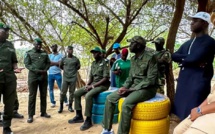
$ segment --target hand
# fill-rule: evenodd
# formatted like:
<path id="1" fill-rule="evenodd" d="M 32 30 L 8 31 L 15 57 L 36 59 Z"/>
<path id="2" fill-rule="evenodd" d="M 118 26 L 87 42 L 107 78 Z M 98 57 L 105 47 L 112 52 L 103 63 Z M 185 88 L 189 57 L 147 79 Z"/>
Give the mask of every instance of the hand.
<path id="1" fill-rule="evenodd" d="M 47 74 L 47 71 L 45 70 L 38 70 L 38 73 L 43 75 Z"/>
<path id="2" fill-rule="evenodd" d="M 118 94 L 121 95 L 125 94 L 127 91 L 128 90 L 124 87 L 122 87 L 118 90 Z"/>
<path id="3" fill-rule="evenodd" d="M 86 85 L 85 88 L 86 91 L 89 91 L 93 88 L 92 85 Z"/>
<path id="4" fill-rule="evenodd" d="M 0 69 L 0 72 L 3 72 L 3 69 Z"/>
<path id="5" fill-rule="evenodd" d="M 14 69 L 14 72 L 17 73 L 21 73 L 22 70 L 26 68 L 23 67 L 18 68 Z"/>
<path id="6" fill-rule="evenodd" d="M 165 61 L 162 59 L 158 59 L 158 63 L 163 63 Z"/>
<path id="7" fill-rule="evenodd" d="M 121 70 L 117 69 L 118 70 L 113 71 L 114 74 L 119 75 L 121 74 Z"/>
<path id="8" fill-rule="evenodd" d="M 202 116 L 198 113 L 197 112 L 197 107 L 196 107 L 192 109 L 191 112 L 190 117 L 191 121 L 197 120 L 196 119 L 200 116 Z"/>
<path id="9" fill-rule="evenodd" d="M 130 91 L 134 91 L 136 89 L 132 88 L 127 89 Z"/>
<path id="10" fill-rule="evenodd" d="M 117 60 L 115 58 L 111 58 L 110 61 L 111 62 L 115 62 Z"/>
<path id="11" fill-rule="evenodd" d="M 200 66 L 202 68 L 203 68 L 208 64 L 206 63 L 200 63 L 199 67 Z"/>

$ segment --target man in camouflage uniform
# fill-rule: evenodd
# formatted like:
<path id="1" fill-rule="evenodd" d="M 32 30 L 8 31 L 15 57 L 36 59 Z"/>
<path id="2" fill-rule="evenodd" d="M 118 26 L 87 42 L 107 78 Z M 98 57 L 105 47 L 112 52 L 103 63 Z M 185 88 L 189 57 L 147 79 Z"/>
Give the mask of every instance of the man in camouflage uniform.
<path id="1" fill-rule="evenodd" d="M 80 123 L 84 121 L 84 124 L 79 129 L 83 131 L 89 129 L 92 125 L 91 117 L 92 113 L 91 114 L 93 103 L 93 97 L 104 91 L 108 89 L 110 85 L 109 78 L 109 73 L 108 64 L 101 55 L 101 50 L 99 47 L 95 47 L 94 49 L 90 51 L 93 54 L 95 61 L 92 62 L 91 69 L 88 84 L 75 92 L 75 104 L 76 116 L 72 119 L 67 122 L 72 123 Z M 85 121 L 83 120 L 81 102 L 81 96 L 82 96 L 85 95 L 85 113 L 86 119 Z"/>
<path id="2" fill-rule="evenodd" d="M 62 59 L 60 63 L 60 68 L 65 71 L 63 71 L 63 79 L 62 88 L 60 96 L 60 107 L 58 113 L 62 113 L 63 109 L 63 101 L 65 100 L 68 89 L 69 87 L 69 104 L 68 109 L 70 112 L 74 112 L 73 108 L 72 107 L 74 96 L 75 88 L 76 90 L 77 73 L 80 68 L 80 63 L 79 59 L 75 56 L 73 54 L 73 46 L 68 46 L 67 51 L 67 56 Z"/>
<path id="3" fill-rule="evenodd" d="M 164 94 L 164 87 L 166 79 L 166 75 L 169 67 L 169 63 L 171 62 L 171 55 L 169 51 L 164 49 L 164 46 L 165 42 L 164 38 L 160 37 L 159 37 L 154 41 L 152 42 L 155 43 L 156 50 L 155 55 L 156 59 L 158 63 L 158 81 L 159 87 L 157 91 L 159 93 Z"/>
<path id="4" fill-rule="evenodd" d="M 126 40 L 131 43 L 129 47 L 131 52 L 135 54 L 131 59 L 131 66 L 130 70 L 129 75 L 122 87 L 120 88 L 116 91 L 107 96 L 107 98 L 105 104 L 104 116 L 102 124 L 103 128 L 104 128 L 101 134 L 113 134 L 112 127 L 112 123 L 116 104 L 120 98 L 125 97 L 126 97 L 122 105 L 122 111 L 120 117 L 121 117 L 119 123 L 118 130 L 118 134 L 129 134 L 131 117 L 132 117 L 132 111 L 136 104 L 150 99 L 154 97 L 156 93 L 158 85 L 157 84 L 157 63 L 155 58 L 151 52 L 145 51 L 146 42 L 144 38 L 140 36 L 134 36 L 132 39 Z"/>
<path id="5" fill-rule="evenodd" d="M 17 93 L 16 94 L 16 98 L 15 96 L 16 99 L 15 100 L 13 114 L 13 118 L 24 118 L 24 116 L 23 115 L 18 113 L 19 105 L 19 103 Z M 7 43 L 9 47 L 10 47 L 15 50 L 14 46 L 11 42 L 7 41 L 7 40 L 9 36 L 9 34 L 10 26 L 6 25 L 5 24 L 0 22 L 1 27 L 5 25 L 6 28 L 2 28 L 5 30 L 6 34 L 7 34 L 5 43 Z M 19 68 L 20 71 L 25 68 Z M 21 73 L 19 72 L 14 72 L 17 73 Z M 1 101 L 1 97 L 0 95 L 0 99 Z M 0 115 L 2 114 L 1 112 Z"/>
<path id="6" fill-rule="evenodd" d="M 12 132 L 10 128 L 11 124 L 11 122 L 13 115 L 14 106 L 10 104 L 15 104 L 15 100 L 17 99 L 16 88 L 17 83 L 16 81 L 16 77 L 15 73 L 20 73 L 22 69 L 18 68 L 17 63 L 18 63 L 16 55 L 15 49 L 11 47 L 13 44 L 7 40 L 9 36 L 9 31 L 10 27 L 2 23 L 0 23 L 0 95 L 3 94 L 4 111 L 3 116 L 3 123 L 2 121 L 3 127 L 3 134 L 11 134 Z"/>
<path id="7" fill-rule="evenodd" d="M 42 42 L 40 38 L 35 38 L 34 41 L 33 46 L 34 44 L 34 48 L 26 52 L 24 60 L 24 63 L 26 67 L 29 71 L 28 76 L 29 98 L 28 105 L 28 113 L 29 117 L 27 121 L 28 123 L 32 123 L 33 121 L 33 115 L 35 115 L 35 109 L 37 90 L 39 86 L 40 96 L 40 107 L 41 117 L 50 118 L 51 116 L 46 113 L 47 103 L 46 99 L 47 95 L 47 82 L 48 84 L 47 77 L 47 70 L 49 69 L 50 65 L 50 61 L 47 53 L 46 52 L 41 50 L 42 46 Z"/>

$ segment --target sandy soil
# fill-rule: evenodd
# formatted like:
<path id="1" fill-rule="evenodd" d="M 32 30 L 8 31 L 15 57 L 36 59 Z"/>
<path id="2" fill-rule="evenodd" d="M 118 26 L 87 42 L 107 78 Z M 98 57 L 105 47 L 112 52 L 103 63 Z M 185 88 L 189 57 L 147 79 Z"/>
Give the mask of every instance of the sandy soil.
<path id="1" fill-rule="evenodd" d="M 23 114 L 24 115 L 24 119 L 13 119 L 12 121 L 12 125 L 11 127 L 15 134 L 69 134 L 67 133 L 74 134 L 99 134 L 103 128 L 99 125 L 94 125 L 93 127 L 86 131 L 80 131 L 80 129 L 81 123 L 72 125 L 73 124 L 68 124 L 68 120 L 74 117 L 76 113 L 72 112 L 69 112 L 67 106 L 64 106 L 64 112 L 60 114 L 57 112 L 59 107 L 58 103 L 57 106 L 53 108 L 50 107 L 50 103 L 49 96 L 47 98 L 48 103 L 47 104 L 47 113 L 51 115 L 51 118 L 49 119 L 44 118 L 40 117 L 40 99 L 38 95 L 37 99 L 36 114 L 34 117 L 34 122 L 30 124 L 26 122 L 28 117 L 27 111 L 28 93 L 18 93 L 19 100 L 20 104 L 19 113 Z M 59 90 L 54 90 L 56 91 L 55 95 L 57 103 L 58 101 L 59 103 Z M 117 131 L 117 124 L 113 125 L 113 130 Z M 84 98 L 82 100 L 84 106 Z M 1 110 L 2 108 L 2 103 L 1 105 Z"/>
<path id="2" fill-rule="evenodd" d="M 18 96 L 20 105 L 19 112 L 20 113 L 24 115 L 24 119 L 13 119 L 11 128 L 14 132 L 16 134 L 69 134 L 67 133 L 74 134 L 98 134 L 100 133 L 102 129 L 101 125 L 95 125 L 91 128 L 88 130 L 84 131 L 80 131 L 80 129 L 81 123 L 77 124 L 68 124 L 68 120 L 75 116 L 74 112 L 72 113 L 68 111 L 67 106 L 64 106 L 64 112 L 60 114 L 57 112 L 59 107 L 59 93 L 60 93 L 58 89 L 55 90 L 55 99 L 57 102 L 57 104 L 55 108 L 51 108 L 50 105 L 50 100 L 48 95 L 47 98 L 47 113 L 51 115 L 51 118 L 49 119 L 44 118 L 40 117 L 40 99 L 38 94 L 37 101 L 36 110 L 36 114 L 34 117 L 34 122 L 30 124 L 26 122 L 28 117 L 27 110 L 28 94 L 27 90 L 26 83 L 25 81 L 19 81 Z M 170 134 L 172 134 L 173 127 L 174 128 L 177 124 L 176 122 L 172 120 L 171 123 L 170 130 Z M 118 124 L 114 124 L 113 128 L 116 133 L 117 131 Z M 84 98 L 82 98 L 82 104 L 83 108 L 85 103 Z M 3 105 L 1 103 L 0 105 L 0 109 L 3 109 Z"/>

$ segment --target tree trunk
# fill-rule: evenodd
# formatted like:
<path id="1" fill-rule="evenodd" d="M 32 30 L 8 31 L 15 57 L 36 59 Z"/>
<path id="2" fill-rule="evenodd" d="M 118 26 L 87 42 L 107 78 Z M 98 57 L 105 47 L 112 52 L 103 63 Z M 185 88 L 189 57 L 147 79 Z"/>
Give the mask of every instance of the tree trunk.
<path id="1" fill-rule="evenodd" d="M 167 41 L 166 48 L 170 50 L 170 51 L 172 54 L 174 50 L 174 46 L 176 38 L 177 31 L 183 14 L 185 4 L 185 0 L 176 0 L 176 9 L 174 13 L 174 14 L 169 31 Z M 175 89 L 174 86 L 174 78 L 172 68 L 172 64 L 170 64 L 168 73 L 167 78 L 167 95 L 170 99 L 171 103 L 172 106 L 174 102 Z"/>
<path id="2" fill-rule="evenodd" d="M 82 78 L 81 77 L 80 73 L 78 71 L 77 75 L 76 88 L 78 89 L 86 85 L 86 84 Z"/>
<path id="3" fill-rule="evenodd" d="M 206 12 L 207 8 L 207 6 L 208 0 L 198 0 L 198 12 L 202 11 Z"/>

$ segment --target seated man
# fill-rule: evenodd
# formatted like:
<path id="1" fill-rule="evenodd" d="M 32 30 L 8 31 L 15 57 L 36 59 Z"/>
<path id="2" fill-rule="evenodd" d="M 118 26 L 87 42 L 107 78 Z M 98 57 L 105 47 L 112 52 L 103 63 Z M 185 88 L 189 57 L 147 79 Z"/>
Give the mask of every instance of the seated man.
<path id="1" fill-rule="evenodd" d="M 206 100 L 198 107 L 193 108 L 191 111 L 190 115 L 179 124 L 174 130 L 174 134 L 214 134 L 215 132 L 215 102 L 215 84 L 212 88 L 211 92 L 208 96 Z"/>
<path id="2" fill-rule="evenodd" d="M 129 134 L 131 117 L 132 117 L 132 110 L 135 106 L 137 103 L 145 101 L 152 98 L 156 95 L 156 93 L 158 86 L 156 82 L 157 80 L 157 72 L 158 72 L 156 59 L 155 58 L 151 52 L 145 51 L 146 42 L 145 39 L 140 36 L 135 36 L 131 39 L 127 41 L 131 43 L 129 47 L 131 52 L 135 54 L 131 59 L 131 66 L 130 70 L 129 75 L 122 87 L 117 91 L 116 91 L 109 95 L 107 97 L 105 104 L 104 116 L 102 124 L 103 128 L 104 128 L 101 134 L 113 134 L 112 127 L 112 122 L 115 108 L 115 104 L 118 103 L 118 100 L 123 97 L 127 97 L 126 98 L 122 106 L 121 118 L 120 119 L 118 129 L 118 134 Z"/>
<path id="3" fill-rule="evenodd" d="M 91 114 L 93 103 L 93 97 L 104 91 L 108 89 L 110 85 L 109 78 L 109 73 L 108 64 L 102 56 L 101 58 L 101 50 L 99 47 L 95 47 L 94 49 L 90 51 L 93 55 L 95 60 L 92 64 L 90 73 L 89 80 L 88 84 L 80 89 L 75 91 L 74 96 L 75 100 L 75 104 L 76 116 L 72 119 L 68 121 L 68 122 L 72 124 L 75 123 L 79 123 L 83 122 L 82 110 L 81 103 L 81 98 L 84 94 L 85 96 L 85 103 L 86 101 L 85 108 L 85 116 L 87 117 L 84 123 L 79 129 L 83 131 L 89 129 L 92 125 L 91 117 L 92 113 Z"/>
<path id="4" fill-rule="evenodd" d="M 156 53 L 155 51 L 155 56 L 158 63 L 158 81 L 159 87 L 157 91 L 159 93 L 164 94 L 164 88 L 166 81 L 166 77 L 168 73 L 169 65 L 171 61 L 171 53 L 167 50 L 164 49 L 165 39 L 161 37 L 158 37 L 157 39 L 152 42 L 155 43 Z"/>

